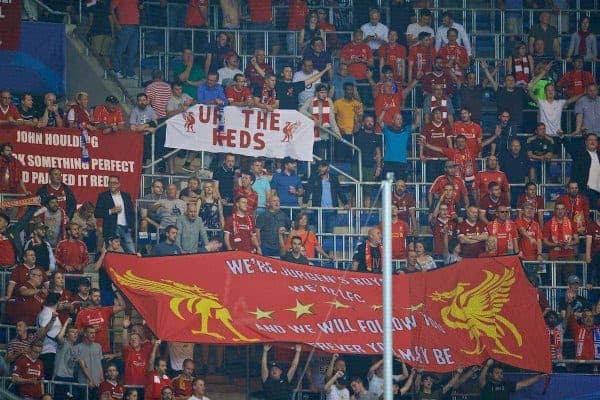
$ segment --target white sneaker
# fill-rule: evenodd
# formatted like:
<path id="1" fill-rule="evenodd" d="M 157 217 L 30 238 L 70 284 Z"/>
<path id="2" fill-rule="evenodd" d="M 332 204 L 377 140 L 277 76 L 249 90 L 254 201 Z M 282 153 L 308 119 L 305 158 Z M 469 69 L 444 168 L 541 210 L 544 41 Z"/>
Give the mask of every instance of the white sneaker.
<path id="1" fill-rule="evenodd" d="M 125 77 L 120 71 L 116 71 L 118 72 L 115 72 L 115 77 L 118 79 L 124 79 Z"/>

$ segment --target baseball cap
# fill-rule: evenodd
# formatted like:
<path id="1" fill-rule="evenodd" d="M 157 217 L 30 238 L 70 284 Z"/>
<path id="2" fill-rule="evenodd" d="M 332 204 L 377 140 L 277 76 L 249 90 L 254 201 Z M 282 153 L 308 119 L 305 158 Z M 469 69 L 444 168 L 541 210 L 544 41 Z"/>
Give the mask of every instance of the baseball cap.
<path id="1" fill-rule="evenodd" d="M 114 96 L 112 95 L 110 95 L 106 97 L 105 101 L 106 103 L 117 104 L 119 103 L 119 100 Z"/>
<path id="2" fill-rule="evenodd" d="M 567 280 L 568 284 L 573 284 L 577 283 L 578 285 L 580 282 L 580 280 L 578 276 L 573 274 L 574 275 L 570 275 Z"/>
<path id="3" fill-rule="evenodd" d="M 456 165 L 455 161 L 449 160 L 445 162 L 445 168 L 452 167 Z"/>

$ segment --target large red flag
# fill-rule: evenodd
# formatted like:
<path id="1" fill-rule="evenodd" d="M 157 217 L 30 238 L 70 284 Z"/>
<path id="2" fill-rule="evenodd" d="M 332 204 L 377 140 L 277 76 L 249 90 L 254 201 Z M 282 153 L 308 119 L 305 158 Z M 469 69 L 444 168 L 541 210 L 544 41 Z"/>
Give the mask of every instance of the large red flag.
<path id="1" fill-rule="evenodd" d="M 380 275 L 325 269 L 288 263 L 273 259 L 241 252 L 227 252 L 199 255 L 141 258 L 129 255 L 109 254 L 106 260 L 107 269 L 116 284 L 132 302 L 158 337 L 165 340 L 202 343 L 241 344 L 261 342 L 291 342 L 304 343 L 329 352 L 360 354 L 377 354 L 382 352 L 382 280 Z M 432 371 L 450 371 L 462 366 L 480 364 L 489 358 L 527 369 L 548 372 L 551 368 L 548 336 L 538 303 L 536 289 L 529 284 L 517 257 L 499 257 L 464 261 L 436 271 L 394 277 L 394 300 L 393 323 L 394 353 L 410 364 Z"/>
<path id="2" fill-rule="evenodd" d="M 18 50 L 20 45 L 21 19 L 21 0 L 5 0 L 0 2 L 0 50 Z"/>

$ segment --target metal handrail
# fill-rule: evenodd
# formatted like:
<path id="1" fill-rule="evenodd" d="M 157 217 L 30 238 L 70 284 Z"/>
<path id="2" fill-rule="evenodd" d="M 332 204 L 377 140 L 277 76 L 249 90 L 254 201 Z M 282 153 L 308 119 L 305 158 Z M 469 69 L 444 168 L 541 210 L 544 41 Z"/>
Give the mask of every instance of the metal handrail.
<path id="1" fill-rule="evenodd" d="M 55 15 L 61 15 L 66 18 L 67 22 L 65 23 L 70 24 L 71 24 L 71 17 L 69 13 L 54 10 L 44 3 L 43 1 L 39 0 L 35 0 L 33 1 L 39 5 L 37 6 L 39 6 L 49 12 L 50 14 Z"/>

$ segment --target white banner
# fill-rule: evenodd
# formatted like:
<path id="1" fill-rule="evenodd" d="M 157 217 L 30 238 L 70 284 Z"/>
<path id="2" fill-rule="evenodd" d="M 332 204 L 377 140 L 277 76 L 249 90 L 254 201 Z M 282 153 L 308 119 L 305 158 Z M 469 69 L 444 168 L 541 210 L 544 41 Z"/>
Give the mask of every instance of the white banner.
<path id="1" fill-rule="evenodd" d="M 187 111 L 172 117 L 167 121 L 167 126 L 165 146 L 172 148 L 219 153 L 232 153 L 257 157 L 278 158 L 291 157 L 298 160 L 307 161 L 312 161 L 312 154 L 314 139 L 314 121 L 295 110 L 276 110 L 272 112 L 266 112 L 260 109 L 229 106 L 224 108 L 223 123 L 223 129 L 219 132 L 219 110 L 217 106 L 195 105 Z"/>

